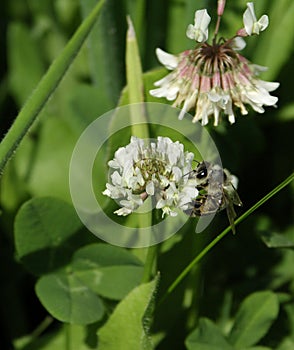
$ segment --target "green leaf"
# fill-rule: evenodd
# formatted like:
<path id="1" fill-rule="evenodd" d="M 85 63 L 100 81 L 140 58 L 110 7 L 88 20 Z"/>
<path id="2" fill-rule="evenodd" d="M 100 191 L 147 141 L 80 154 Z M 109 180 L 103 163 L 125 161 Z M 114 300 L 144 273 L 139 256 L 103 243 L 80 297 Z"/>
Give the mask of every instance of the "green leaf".
<path id="1" fill-rule="evenodd" d="M 158 278 L 149 283 L 143 284 L 131 291 L 125 299 L 120 302 L 107 322 L 98 332 L 98 338 L 99 350 L 135 350 L 142 349 L 151 350 L 153 347 L 149 335 L 150 315 L 153 305 L 158 279 Z"/>
<path id="2" fill-rule="evenodd" d="M 200 318 L 198 327 L 186 338 L 185 344 L 188 350 L 221 350 L 219 349 L 226 350 L 234 350 L 232 346 L 229 344 L 220 330 L 212 321 L 206 318 Z"/>
<path id="3" fill-rule="evenodd" d="M 41 277 L 36 284 L 36 293 L 42 304 L 54 317 L 60 321 L 75 324 L 86 325 L 97 321 L 101 319 L 104 313 L 104 307 L 99 297 L 73 274 L 64 272 L 56 274 L 52 274 Z"/>
<path id="4" fill-rule="evenodd" d="M 282 342 L 277 349 L 278 350 L 293 350 L 294 348 L 294 340 L 290 337 L 285 337 Z"/>
<path id="5" fill-rule="evenodd" d="M 139 284 L 142 278 L 143 268 L 142 263 L 133 254 L 122 248 L 113 246 L 106 244 L 91 244 L 80 249 L 73 255 L 73 270 L 77 277 L 98 294 L 111 299 L 120 300 L 134 288 Z"/>
<path id="6" fill-rule="evenodd" d="M 129 103 L 139 103 L 144 101 L 143 88 L 143 83 L 141 62 L 139 52 L 135 31 L 130 17 L 128 17 L 127 45 L 126 52 L 126 59 L 127 81 L 129 93 Z"/>
<path id="7" fill-rule="evenodd" d="M 79 249 L 73 256 L 71 265 L 65 270 L 61 272 L 44 276 L 37 282 L 36 289 L 37 294 L 44 307 L 56 318 L 61 321 L 77 324 L 87 324 L 100 320 L 104 312 L 104 308 L 98 294 L 108 298 L 118 300 L 122 298 L 141 282 L 143 270 L 142 263 L 132 254 L 125 249 L 105 244 L 91 244 Z"/>
<path id="8" fill-rule="evenodd" d="M 259 234 L 262 240 L 266 245 L 269 248 L 294 248 L 294 242 L 288 239 L 288 238 L 281 234 L 273 233 L 275 232 L 261 231 L 263 232 L 259 232 Z"/>
<path id="9" fill-rule="evenodd" d="M 255 347 L 245 348 L 240 349 L 243 350 L 272 350 L 271 348 L 262 346 L 255 346 L 257 347 L 253 346 Z"/>
<path id="10" fill-rule="evenodd" d="M 32 199 L 25 203 L 20 209 L 16 217 L 14 226 L 16 251 L 19 257 L 29 270 L 37 275 L 49 272 L 62 266 L 69 261 L 73 252 L 81 243 L 81 236 L 77 233 L 82 226 L 73 207 L 59 199 L 46 197 Z"/>
<path id="11" fill-rule="evenodd" d="M 91 33 L 88 40 L 88 50 L 89 62 L 92 78 L 95 84 L 100 90 L 100 95 L 99 99 L 103 105 L 106 105 L 108 110 L 114 107 L 119 97 L 120 91 L 123 85 L 123 69 L 124 59 L 123 55 L 125 28 L 126 26 L 123 5 L 121 1 L 111 0 L 106 1 L 100 16 Z M 84 18 L 89 13 L 97 3 L 97 0 L 80 0 L 80 4 Z"/>
<path id="12" fill-rule="evenodd" d="M 79 134 L 79 136 L 84 129 L 99 116 L 109 110 L 102 93 L 103 89 L 99 89 L 99 88 L 95 86 L 82 83 L 78 83 L 75 87 L 68 99 L 69 108 L 71 113 L 68 113 L 66 117 L 69 125 L 74 126 L 74 128 Z"/>
<path id="13" fill-rule="evenodd" d="M 234 324 L 229 337 L 230 342 L 238 349 L 249 347 L 257 343 L 268 331 L 278 314 L 279 310 L 279 306 L 277 297 L 272 291 L 263 291 L 254 293 L 247 297 L 242 303 L 236 316 Z"/>
<path id="14" fill-rule="evenodd" d="M 70 127 L 67 122 L 60 118 L 50 116 L 50 117 L 43 122 L 39 133 L 38 140 L 35 146 L 35 153 L 33 153 L 33 164 L 30 169 L 30 173 L 27 181 L 30 192 L 33 196 L 50 196 L 57 197 L 70 202 L 71 200 L 68 182 L 68 171 L 73 149 L 76 141 L 76 137 L 74 132 Z"/>
<path id="15" fill-rule="evenodd" d="M 141 63 L 137 41 L 135 31 L 130 17 L 128 17 L 127 45 L 126 50 L 126 63 L 128 94 L 129 97 L 128 102 L 132 104 L 144 102 L 144 89 L 142 71 Z M 149 136 L 148 126 L 145 124 L 147 121 L 146 111 L 144 107 L 140 105 L 134 105 L 130 112 L 130 116 L 132 128 L 132 135 L 142 138 L 148 138 Z M 140 123 L 139 126 L 135 124 Z"/>
<path id="16" fill-rule="evenodd" d="M 65 324 L 58 329 L 54 331 L 46 332 L 37 338 L 32 336 L 28 336 L 24 337 L 14 340 L 13 345 L 15 350 L 47 350 L 64 349 L 67 340 L 73 350 L 91 350 L 96 349 L 97 343 L 97 336 L 91 329 L 91 334 L 89 334 L 90 328 L 92 326 L 86 327 L 79 325 L 73 325 Z"/>

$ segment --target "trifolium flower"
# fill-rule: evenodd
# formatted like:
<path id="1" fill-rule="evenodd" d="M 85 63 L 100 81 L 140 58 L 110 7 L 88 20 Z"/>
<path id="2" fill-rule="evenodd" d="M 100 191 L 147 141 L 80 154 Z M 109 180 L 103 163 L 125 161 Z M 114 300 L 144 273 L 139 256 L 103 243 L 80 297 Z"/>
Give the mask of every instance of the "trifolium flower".
<path id="1" fill-rule="evenodd" d="M 254 34 L 258 34 L 268 26 L 268 17 L 264 14 L 258 21 L 255 16 L 253 4 L 248 2 L 244 17 L 244 28 L 240 29 L 235 36 L 229 39 L 217 38 L 220 21 L 226 1 L 219 1 L 218 19 L 211 45 L 207 43 L 208 35 L 208 25 L 211 19 L 206 10 L 198 10 L 195 14 L 195 25 L 189 25 L 186 33 L 188 37 L 200 43 L 196 45 L 195 49 L 187 50 L 177 55 L 168 54 L 157 47 L 156 52 L 158 59 L 166 68 L 173 71 L 162 79 L 154 83 L 157 88 L 150 91 L 151 95 L 155 97 L 163 97 L 172 102 L 174 107 L 181 107 L 180 120 L 184 117 L 185 113 L 194 110 L 193 122 L 201 121 L 203 126 L 209 122 L 210 117 L 214 117 L 214 125 L 218 125 L 222 114 L 227 115 L 229 122 L 234 124 L 235 120 L 234 106 L 239 108 L 242 115 L 249 114 L 246 105 L 250 105 L 256 112 L 261 113 L 265 112 L 263 106 L 274 106 L 279 99 L 269 94 L 279 86 L 279 83 L 262 81 L 257 76 L 267 68 L 253 64 L 237 51 L 244 48 L 246 44 L 242 37 Z"/>
<path id="2" fill-rule="evenodd" d="M 114 159 L 107 163 L 113 172 L 110 177 L 110 183 L 106 183 L 106 189 L 103 194 L 113 199 L 117 199 L 121 207 L 115 213 L 121 216 L 125 216 L 135 211 L 141 206 L 148 197 L 152 198 L 156 208 L 162 210 L 162 216 L 166 215 L 177 216 L 177 209 L 186 210 L 189 204 L 198 194 L 195 183 L 186 175 L 190 173 L 192 169 L 191 164 L 195 154 L 188 152 L 184 152 L 184 146 L 179 141 L 174 142 L 167 137 L 159 137 L 153 141 L 140 139 L 132 136 L 130 142 L 127 146 L 119 148 L 115 153 Z"/>

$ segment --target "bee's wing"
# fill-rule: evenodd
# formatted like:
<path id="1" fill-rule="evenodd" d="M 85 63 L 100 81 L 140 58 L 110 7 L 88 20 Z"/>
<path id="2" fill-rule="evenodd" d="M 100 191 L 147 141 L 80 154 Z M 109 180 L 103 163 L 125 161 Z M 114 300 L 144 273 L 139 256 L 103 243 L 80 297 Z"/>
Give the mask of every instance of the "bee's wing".
<path id="1" fill-rule="evenodd" d="M 231 197 L 230 198 L 230 199 L 234 205 L 241 206 L 243 205 L 241 200 L 238 194 L 236 189 L 235 188 L 231 182 L 230 185 L 226 187 L 227 196 Z"/>
<path id="2" fill-rule="evenodd" d="M 229 221 L 233 234 L 237 233 L 236 232 L 235 227 L 234 220 L 236 217 L 237 216 L 235 211 L 234 208 L 234 203 L 230 195 L 225 191 L 224 192 L 224 198 L 226 206 L 226 210 Z"/>

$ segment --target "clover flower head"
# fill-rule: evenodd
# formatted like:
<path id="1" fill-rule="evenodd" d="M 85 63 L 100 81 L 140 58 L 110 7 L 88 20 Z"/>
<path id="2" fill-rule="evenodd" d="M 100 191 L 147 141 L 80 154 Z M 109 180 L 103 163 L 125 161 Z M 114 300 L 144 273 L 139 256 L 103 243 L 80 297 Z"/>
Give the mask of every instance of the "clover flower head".
<path id="1" fill-rule="evenodd" d="M 108 165 L 113 171 L 110 177 L 110 183 L 107 183 L 103 194 L 119 201 L 121 208 L 114 212 L 118 215 L 123 216 L 129 215 L 140 207 L 148 197 L 154 198 L 156 208 L 162 210 L 162 216 L 166 215 L 177 216 L 177 209 L 185 210 L 190 202 L 197 196 L 198 192 L 193 182 L 185 175 L 191 171 L 191 165 L 194 155 L 190 152 L 184 152 L 184 146 L 179 141 L 174 142 L 167 137 L 158 137 L 155 141 L 149 142 L 135 137 L 131 137 L 131 141 L 127 146 L 119 148 L 115 153 L 114 159 L 109 161 Z"/>
<path id="2" fill-rule="evenodd" d="M 224 11 L 225 0 L 218 0 L 218 19 L 211 45 L 207 42 L 208 36 L 208 26 L 210 22 L 210 17 L 206 10 L 200 10 L 195 12 L 195 25 L 189 25 L 186 33 L 189 38 L 198 42 L 194 49 L 187 50 L 177 55 L 173 55 L 156 48 L 156 54 L 159 61 L 171 72 L 165 77 L 154 83 L 155 89 L 150 90 L 151 95 L 159 98 L 164 97 L 169 101 L 174 101 L 172 106 L 181 108 L 179 119 L 183 118 L 186 112 L 194 108 L 194 115 L 193 122 L 201 121 L 202 125 L 206 125 L 212 116 L 215 126 L 219 124 L 222 115 L 226 115 L 230 123 L 235 123 L 235 107 L 239 108 L 243 116 L 249 113 L 246 105 L 250 105 L 257 113 L 264 113 L 264 106 L 275 106 L 279 98 L 270 95 L 280 84 L 276 82 L 267 82 L 259 79 L 259 73 L 266 69 L 252 63 L 238 52 L 244 48 L 246 44 L 242 38 L 252 34 L 258 34 L 268 26 L 268 18 L 265 14 L 257 21 L 254 11 L 253 3 L 248 3 L 244 16 L 244 27 L 239 30 L 236 35 L 229 39 L 217 38 L 218 31 L 221 17 Z"/>

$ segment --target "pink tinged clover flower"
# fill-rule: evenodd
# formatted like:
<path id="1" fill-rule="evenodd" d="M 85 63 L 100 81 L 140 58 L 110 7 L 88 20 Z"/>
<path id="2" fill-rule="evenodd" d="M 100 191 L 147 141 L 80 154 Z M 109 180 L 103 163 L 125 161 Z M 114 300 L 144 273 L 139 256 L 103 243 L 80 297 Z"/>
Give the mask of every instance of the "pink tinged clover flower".
<path id="1" fill-rule="evenodd" d="M 229 122 L 234 124 L 235 120 L 234 107 L 239 108 L 243 116 L 249 113 L 245 105 L 249 105 L 258 113 L 264 113 L 264 106 L 275 106 L 279 98 L 273 96 L 268 93 L 278 88 L 279 83 L 262 81 L 257 76 L 267 68 L 253 64 L 237 52 L 243 49 L 246 45 L 242 37 L 254 34 L 258 34 L 268 26 L 268 18 L 265 14 L 257 21 L 252 3 L 247 4 L 247 9 L 244 14 L 244 28 L 240 29 L 234 37 L 226 40 L 222 38 L 217 40 L 218 27 L 224 8 L 225 1 L 219 1 L 217 28 L 211 44 L 207 43 L 210 18 L 206 10 L 200 10 L 195 12 L 195 25 L 189 25 L 186 33 L 188 37 L 199 42 L 195 49 L 185 51 L 177 55 L 168 54 L 157 47 L 156 52 L 158 59 L 171 73 L 153 84 L 158 88 L 149 91 L 151 95 L 158 98 L 163 97 L 172 102 L 174 107 L 181 107 L 180 119 L 193 108 L 195 112 L 193 122 L 201 121 L 203 126 L 208 124 L 210 117 L 214 117 L 214 126 L 218 125 L 222 114 L 227 115 Z"/>
<path id="2" fill-rule="evenodd" d="M 154 201 L 155 207 L 162 210 L 162 216 L 167 215 L 176 216 L 178 209 L 183 211 L 187 209 L 189 204 L 198 194 L 194 181 L 191 180 L 187 174 L 192 171 L 192 161 L 195 155 L 190 152 L 184 152 L 184 146 L 177 141 L 173 142 L 167 137 L 158 137 L 156 141 L 148 143 L 141 139 L 135 137 L 131 137 L 131 142 L 125 147 L 119 148 L 115 153 L 114 159 L 108 162 L 109 166 L 113 171 L 110 177 L 110 183 L 106 183 L 106 189 L 103 194 L 119 201 L 121 208 L 114 212 L 118 215 L 123 216 L 129 215 L 143 205 L 145 200 L 150 196 Z"/>

